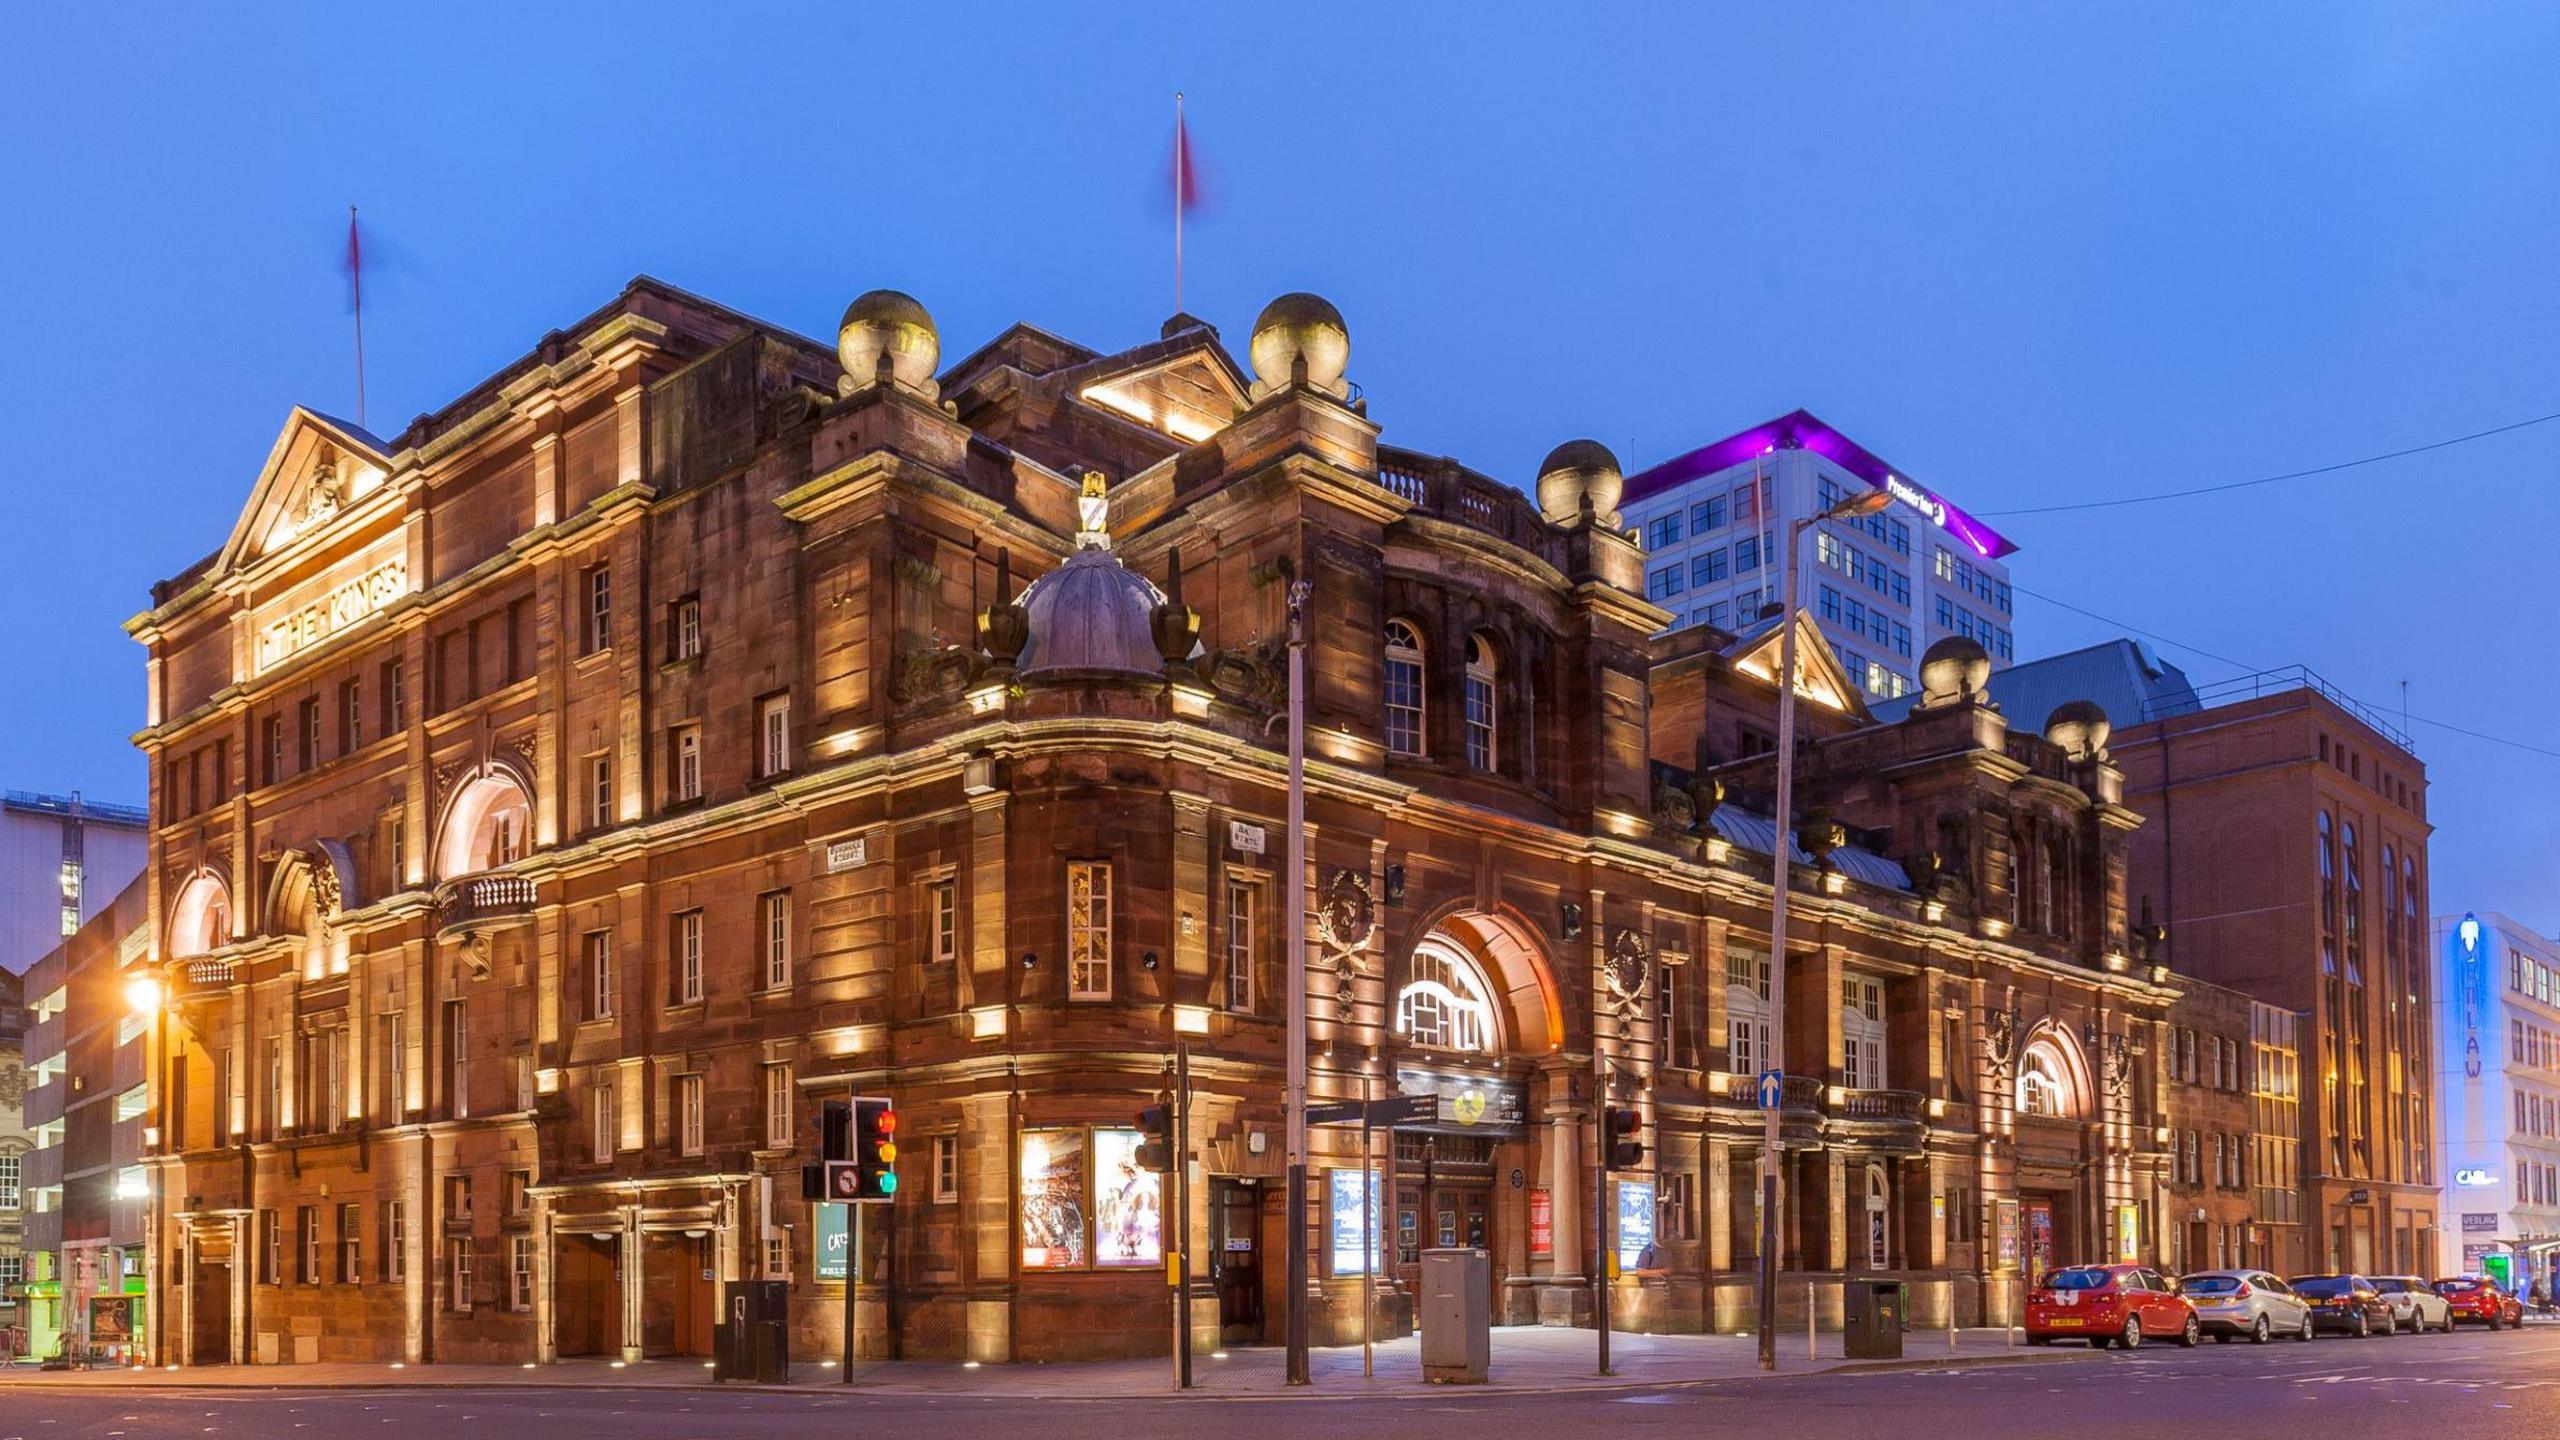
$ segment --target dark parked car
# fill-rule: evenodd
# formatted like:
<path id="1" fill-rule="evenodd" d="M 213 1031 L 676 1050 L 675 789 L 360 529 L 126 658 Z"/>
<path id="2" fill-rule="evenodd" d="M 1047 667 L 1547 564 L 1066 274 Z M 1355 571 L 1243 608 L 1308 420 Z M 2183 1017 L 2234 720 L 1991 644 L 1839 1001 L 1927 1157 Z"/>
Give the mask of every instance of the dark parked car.
<path id="1" fill-rule="evenodd" d="M 2481 1274 L 2438 1279 L 2432 1286 L 2447 1301 L 2453 1323 L 2481 1324 L 2492 1330 L 2520 1326 L 2522 1321 L 2522 1306 L 2515 1298 L 2504 1291 L 2489 1277 Z"/>
<path id="2" fill-rule="evenodd" d="M 2310 1305 L 2315 1330 L 2337 1332 L 2362 1337 L 2377 1333 L 2388 1335 L 2397 1332 L 2396 1314 L 2370 1280 L 2360 1275 L 2316 1275 L 2295 1277 L 2289 1283 Z"/>

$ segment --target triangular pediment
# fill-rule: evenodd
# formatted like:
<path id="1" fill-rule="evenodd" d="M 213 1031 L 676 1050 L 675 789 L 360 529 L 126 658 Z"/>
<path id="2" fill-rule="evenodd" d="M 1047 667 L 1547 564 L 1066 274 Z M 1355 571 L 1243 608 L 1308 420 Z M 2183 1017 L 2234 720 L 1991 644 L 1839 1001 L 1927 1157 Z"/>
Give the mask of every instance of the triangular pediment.
<path id="1" fill-rule="evenodd" d="M 1205 326 L 1182 332 L 1162 342 L 1091 361 L 1061 375 L 1071 392 L 1086 403 L 1161 432 L 1187 445 L 1204 441 L 1233 421 L 1250 403 L 1247 379 Z"/>
<path id="2" fill-rule="evenodd" d="M 305 536 L 328 527 L 338 516 L 378 490 L 388 477 L 393 463 L 383 442 L 360 427 L 296 405 L 274 445 L 222 555 L 217 573 L 230 571 L 287 548 Z"/>
<path id="3" fill-rule="evenodd" d="M 1809 612 L 1799 610 L 1790 618 L 1796 633 L 1797 694 L 1801 699 L 1862 721 L 1870 718 L 1860 688 L 1851 680 Z M 1726 653 L 1737 671 L 1774 685 L 1781 668 L 1784 630 L 1773 622 L 1760 632 L 1741 637 Z"/>

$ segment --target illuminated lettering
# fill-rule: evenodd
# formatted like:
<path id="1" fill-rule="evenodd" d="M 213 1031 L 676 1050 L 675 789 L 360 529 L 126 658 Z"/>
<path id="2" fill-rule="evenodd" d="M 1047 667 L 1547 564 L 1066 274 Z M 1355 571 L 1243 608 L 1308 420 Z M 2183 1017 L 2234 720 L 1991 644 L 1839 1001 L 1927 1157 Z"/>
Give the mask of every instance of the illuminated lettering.
<path id="1" fill-rule="evenodd" d="M 409 591 L 405 559 L 395 557 L 302 607 L 261 627 L 257 641 L 257 664 L 261 672 L 376 613 Z"/>

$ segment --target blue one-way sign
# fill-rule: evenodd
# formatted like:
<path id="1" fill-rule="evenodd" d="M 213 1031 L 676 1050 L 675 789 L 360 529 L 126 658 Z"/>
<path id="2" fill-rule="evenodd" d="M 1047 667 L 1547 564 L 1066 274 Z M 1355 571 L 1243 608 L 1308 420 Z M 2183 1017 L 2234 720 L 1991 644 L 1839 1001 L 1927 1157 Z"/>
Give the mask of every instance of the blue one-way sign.
<path id="1" fill-rule="evenodd" d="M 1783 1085 L 1781 1072 L 1773 1069 L 1760 1072 L 1757 1077 L 1757 1088 L 1759 1107 L 1765 1110 L 1775 1110 L 1781 1107 Z"/>

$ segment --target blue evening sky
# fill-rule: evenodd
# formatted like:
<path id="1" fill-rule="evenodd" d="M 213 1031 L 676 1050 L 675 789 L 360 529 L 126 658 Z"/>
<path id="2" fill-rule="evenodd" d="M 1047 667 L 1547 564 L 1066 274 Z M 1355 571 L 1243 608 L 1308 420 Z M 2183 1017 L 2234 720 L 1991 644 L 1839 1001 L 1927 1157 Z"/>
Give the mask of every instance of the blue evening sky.
<path id="1" fill-rule="evenodd" d="M 0 56 L 0 259 L 11 331 L 0 355 L 1 784 L 141 801 L 142 652 L 119 631 L 149 586 L 220 544 L 291 403 L 353 414 L 351 344 L 337 257 L 350 201 L 383 242 L 367 310 L 373 427 L 393 433 L 647 273 L 817 336 L 861 289 L 906 288 L 934 310 L 953 359 L 1017 317 L 1102 348 L 1149 339 L 1172 306 L 1165 178 L 1173 90 L 1184 88 L 1213 212 L 1192 224 L 1188 304 L 1236 343 L 1271 294 L 1313 288 L 1347 315 L 1353 366 L 1390 438 L 1520 481 L 1549 446 L 1588 432 L 1636 467 L 1802 404 L 1974 512 L 2210 484 L 2348 459 L 2560 410 L 2560 192 L 2553 161 L 2560 9 L 2522 5 L 1192 5 L 595 5 L 21 6 Z M 2410 712 L 2560 750 L 2560 650 L 2551 628 L 2553 424 L 2422 457 L 2200 501 L 2005 520 L 2020 585 L 2259 668 L 2304 664 L 2387 710 Z M 2560 761 L 2414 725 L 2433 783 L 2435 909 L 2497 908 L 2560 931 Z M 2021 656 L 2104 639 L 2115 628 L 2021 596 Z M 2203 681 L 2240 667 L 2171 649 Z"/>

